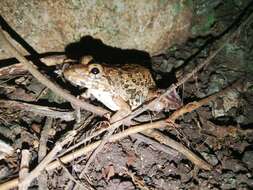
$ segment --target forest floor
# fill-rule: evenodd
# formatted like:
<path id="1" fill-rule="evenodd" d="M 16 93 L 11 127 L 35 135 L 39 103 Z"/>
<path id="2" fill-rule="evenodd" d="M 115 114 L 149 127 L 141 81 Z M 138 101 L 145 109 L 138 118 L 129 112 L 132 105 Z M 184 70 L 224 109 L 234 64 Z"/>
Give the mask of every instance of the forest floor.
<path id="1" fill-rule="evenodd" d="M 82 110 L 79 117 L 80 121 L 76 122 L 77 113 L 73 110 L 70 104 L 43 85 L 22 67 L 18 66 L 13 70 L 6 67 L 0 67 L 0 151 L 2 151 L 0 163 L 0 189 L 16 186 L 18 177 L 29 175 L 25 169 L 29 167 L 32 172 L 40 166 L 42 171 L 33 173 L 36 180 L 30 183 L 30 188 L 67 189 L 113 189 L 117 190 L 146 189 L 253 189 L 253 183 L 253 65 L 253 53 L 252 49 L 253 35 L 253 22 L 252 15 L 243 20 L 243 15 L 237 23 L 240 28 L 236 27 L 226 32 L 220 38 L 216 37 L 224 31 L 220 24 L 228 26 L 229 15 L 218 20 L 212 26 L 212 31 L 201 36 L 194 36 L 183 44 L 170 48 L 166 53 L 151 58 L 152 66 L 159 85 L 168 87 L 167 79 L 168 73 L 174 73 L 177 80 L 171 82 L 179 81 L 207 60 L 220 46 L 225 45 L 211 61 L 177 88 L 184 105 L 193 102 L 201 103 L 200 107 L 179 115 L 170 127 L 163 127 L 152 130 L 160 133 L 159 137 L 144 136 L 143 134 L 132 133 L 116 140 L 107 140 L 98 152 L 94 154 L 95 144 L 99 139 L 103 139 L 104 133 L 93 135 L 109 126 L 106 118 L 97 116 L 86 111 Z M 148 111 L 143 113 L 144 120 L 148 118 L 150 123 L 170 118 L 174 111 L 156 114 Z M 197 164 L 184 151 L 189 150 L 197 158 L 203 160 L 204 164 Z M 117 127 L 114 133 L 120 134 L 132 127 Z M 170 144 L 169 140 L 176 142 L 184 147 L 177 152 L 175 146 Z M 62 150 L 57 150 L 53 156 L 48 155 L 60 144 Z M 70 155 L 67 163 L 60 159 L 62 155 Z M 200 101 L 215 94 L 215 98 L 203 103 Z M 45 156 L 49 156 L 49 162 L 44 165 L 41 161 Z M 226 87 L 232 87 L 225 94 L 220 94 Z M 75 145 L 91 137 L 95 136 L 79 146 Z M 51 161 L 58 162 L 57 167 L 50 165 Z M 105 108 L 102 104 L 95 101 L 95 105 Z M 224 41 L 228 33 L 229 41 Z M 68 135 L 74 131 L 74 137 Z M 57 82 L 63 86 L 65 82 Z M 232 88 L 235 83 L 240 85 Z M 24 159 L 27 154 L 30 159 Z M 61 81 L 60 77 L 54 80 Z M 243 12 L 238 11 L 238 16 Z M 49 69 L 47 74 L 53 71 Z M 74 156 L 81 152 L 80 156 Z M 12 185 L 8 186 L 8 180 Z M 89 159 L 91 163 L 87 166 Z"/>

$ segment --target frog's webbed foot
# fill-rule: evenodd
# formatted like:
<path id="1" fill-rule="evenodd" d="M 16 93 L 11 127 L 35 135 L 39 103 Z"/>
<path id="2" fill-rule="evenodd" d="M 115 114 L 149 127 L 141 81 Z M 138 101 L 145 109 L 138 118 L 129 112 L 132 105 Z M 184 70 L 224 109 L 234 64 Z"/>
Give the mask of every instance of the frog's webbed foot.
<path id="1" fill-rule="evenodd" d="M 110 120 L 110 123 L 113 123 L 122 119 L 127 116 L 127 115 L 131 113 L 131 110 L 129 105 L 120 97 L 113 97 L 113 99 L 119 107 L 120 109 L 113 115 L 112 116 Z"/>
<path id="2" fill-rule="evenodd" d="M 159 112 L 163 110 L 167 111 L 172 110 L 174 110 L 180 108 L 182 105 L 182 101 L 179 96 L 175 89 L 173 91 L 165 96 L 164 96 L 157 102 L 153 105 L 152 111 Z M 149 96 L 151 100 L 151 97 L 155 98 L 159 96 L 165 92 L 165 90 L 159 89 L 160 90 L 156 90 L 149 92 Z"/>

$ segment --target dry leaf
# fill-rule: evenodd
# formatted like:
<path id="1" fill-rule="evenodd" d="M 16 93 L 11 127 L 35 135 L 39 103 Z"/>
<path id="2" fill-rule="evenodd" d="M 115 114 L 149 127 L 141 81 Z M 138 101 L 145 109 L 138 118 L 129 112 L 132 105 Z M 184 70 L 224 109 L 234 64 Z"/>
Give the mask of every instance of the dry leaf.
<path id="1" fill-rule="evenodd" d="M 115 170 L 113 164 L 111 164 L 106 167 L 102 169 L 102 175 L 108 182 L 109 180 L 109 179 L 115 175 Z"/>
<path id="2" fill-rule="evenodd" d="M 127 159 L 127 166 L 129 166 L 133 165 L 134 162 L 135 164 L 136 158 L 137 160 L 136 154 L 132 151 L 131 150 L 128 154 Z"/>

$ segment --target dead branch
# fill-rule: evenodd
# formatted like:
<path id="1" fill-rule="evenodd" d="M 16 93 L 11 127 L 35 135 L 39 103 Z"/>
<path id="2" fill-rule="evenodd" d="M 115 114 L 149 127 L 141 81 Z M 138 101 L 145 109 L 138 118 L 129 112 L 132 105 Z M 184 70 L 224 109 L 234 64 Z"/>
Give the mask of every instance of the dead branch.
<path id="1" fill-rule="evenodd" d="M 137 134 L 139 133 L 135 134 L 134 134 L 129 137 L 136 139 L 140 141 L 142 141 L 147 144 L 150 145 L 158 150 L 159 150 L 168 154 L 174 157 L 178 156 L 178 152 L 168 146 L 162 144 L 152 139 L 141 134 Z"/>
<path id="2" fill-rule="evenodd" d="M 77 105 L 83 109 L 90 111 L 98 115 L 102 116 L 107 115 L 108 111 L 100 107 L 92 105 L 86 102 L 80 100 L 70 94 L 65 90 L 64 90 L 57 85 L 52 82 L 37 70 L 34 65 L 27 60 L 8 40 L 5 36 L 5 35 L 2 29 L 0 29 L 0 40 L 2 45 L 4 46 L 5 50 L 9 52 L 9 54 L 14 55 L 26 68 L 37 80 L 50 89 L 56 94 L 61 97 L 72 103 L 73 105 Z"/>
<path id="3" fill-rule="evenodd" d="M 46 155 L 47 153 L 47 143 L 49 136 L 49 131 L 51 128 L 53 123 L 53 119 L 51 118 L 46 118 L 45 124 L 42 131 L 41 132 L 39 145 L 38 156 L 38 162 L 41 162 Z M 42 171 L 41 175 L 38 176 L 38 180 L 39 190 L 42 190 L 47 189 L 47 177 L 45 171 Z"/>
<path id="4" fill-rule="evenodd" d="M 32 112 L 32 113 L 53 118 L 59 118 L 66 121 L 70 121 L 75 119 L 75 112 L 73 111 L 66 111 L 58 108 L 43 106 L 33 104 L 29 103 L 22 102 L 13 100 L 6 100 L 0 99 L 0 106 L 4 108 L 11 108 L 24 111 Z"/>
<path id="5" fill-rule="evenodd" d="M 29 170 L 29 163 L 31 158 L 31 154 L 30 154 L 29 150 L 25 149 L 23 151 L 22 149 L 21 156 L 21 161 L 19 175 L 19 181 L 21 182 L 27 177 Z M 20 183 L 19 186 L 19 190 L 27 190 L 28 188 L 29 187 L 21 184 L 23 183 Z"/>
<path id="6" fill-rule="evenodd" d="M 0 77 L 5 76 L 14 75 L 18 75 L 26 73 L 27 71 L 26 67 L 21 63 L 16 63 L 11 65 L 3 67 L 0 68 Z M 62 64 L 66 58 L 66 56 L 64 55 L 49 55 L 40 59 L 45 65 L 50 66 L 56 65 L 58 64 Z M 23 56 L 29 60 L 29 56 Z M 7 60 L 3 60 L 5 61 L 9 60 L 8 58 Z M 0 61 L 2 61 L 1 59 Z M 35 65 L 34 67 L 36 67 Z"/>
<path id="7" fill-rule="evenodd" d="M 23 64 L 19 63 L 17 64 L 15 64 L 8 66 L 0 68 L 0 77 L 4 76 L 15 75 L 22 74 L 26 72 L 26 69 L 25 69 Z"/>
<path id="8" fill-rule="evenodd" d="M 75 134 L 72 130 L 72 133 L 69 133 L 67 137 L 66 137 L 60 142 L 56 143 L 55 147 L 50 151 L 47 155 L 34 170 L 29 173 L 26 177 L 20 184 L 21 186 L 25 186 L 28 187 L 33 180 L 40 175 L 40 174 L 52 160 L 54 160 L 56 155 L 61 151 L 64 145 L 73 140 Z"/>
<path id="9" fill-rule="evenodd" d="M 241 88 L 242 84 L 241 85 L 241 80 L 239 80 L 233 84 L 232 85 L 227 87 L 219 92 L 209 96 L 199 101 L 191 102 L 184 106 L 180 109 L 175 111 L 167 120 L 169 122 L 173 122 L 179 117 L 185 114 L 185 113 L 189 113 L 193 111 L 206 104 L 207 104 L 212 101 L 219 97 L 223 96 L 228 92 L 234 89 L 235 88 Z"/>
<path id="10" fill-rule="evenodd" d="M 58 157 L 57 159 L 63 169 L 67 174 L 70 180 L 72 181 L 83 189 L 86 189 L 86 187 L 82 182 L 77 179 L 75 179 L 75 178 L 69 171 L 66 167 L 62 161 L 61 163 L 61 161 Z"/>
<path id="11" fill-rule="evenodd" d="M 165 135 L 160 132 L 156 130 L 148 130 L 141 132 L 145 135 L 149 135 L 147 136 L 152 137 L 157 140 L 161 143 L 171 147 L 179 152 L 185 156 L 197 166 L 202 169 L 207 170 L 211 170 L 212 168 L 212 166 L 208 163 L 195 154 L 182 144 L 181 144 Z"/>
<path id="12" fill-rule="evenodd" d="M 6 142 L 1 139 L 0 140 L 0 151 L 1 155 L 0 159 L 2 159 L 7 155 L 12 155 L 14 151 L 14 148 Z"/>

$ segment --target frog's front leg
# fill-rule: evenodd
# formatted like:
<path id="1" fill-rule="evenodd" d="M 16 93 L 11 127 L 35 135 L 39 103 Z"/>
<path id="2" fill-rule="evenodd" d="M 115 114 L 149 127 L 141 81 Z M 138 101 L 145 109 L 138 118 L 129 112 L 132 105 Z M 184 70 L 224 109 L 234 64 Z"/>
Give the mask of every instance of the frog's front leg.
<path id="1" fill-rule="evenodd" d="M 127 116 L 127 115 L 131 113 L 131 111 L 130 107 L 127 103 L 127 102 L 124 101 L 124 99 L 118 96 L 119 97 L 114 96 L 116 97 L 113 97 L 113 101 L 116 103 L 119 108 L 119 110 L 111 117 L 110 122 L 111 123 L 113 123 L 122 119 Z"/>
<path id="2" fill-rule="evenodd" d="M 89 91 L 89 89 L 88 89 L 80 95 L 82 98 L 87 99 L 91 98 L 92 95 L 91 94 Z"/>
<path id="3" fill-rule="evenodd" d="M 75 110 L 75 115 L 77 123 L 79 123 L 81 120 L 81 110 L 79 106 L 77 105 L 75 105 L 71 103 L 72 108 Z M 85 98 L 83 99 L 88 99 L 92 96 L 91 95 L 88 90 L 87 91 L 83 93 L 79 96 L 76 97 L 79 99 L 81 98 L 79 97 Z"/>

